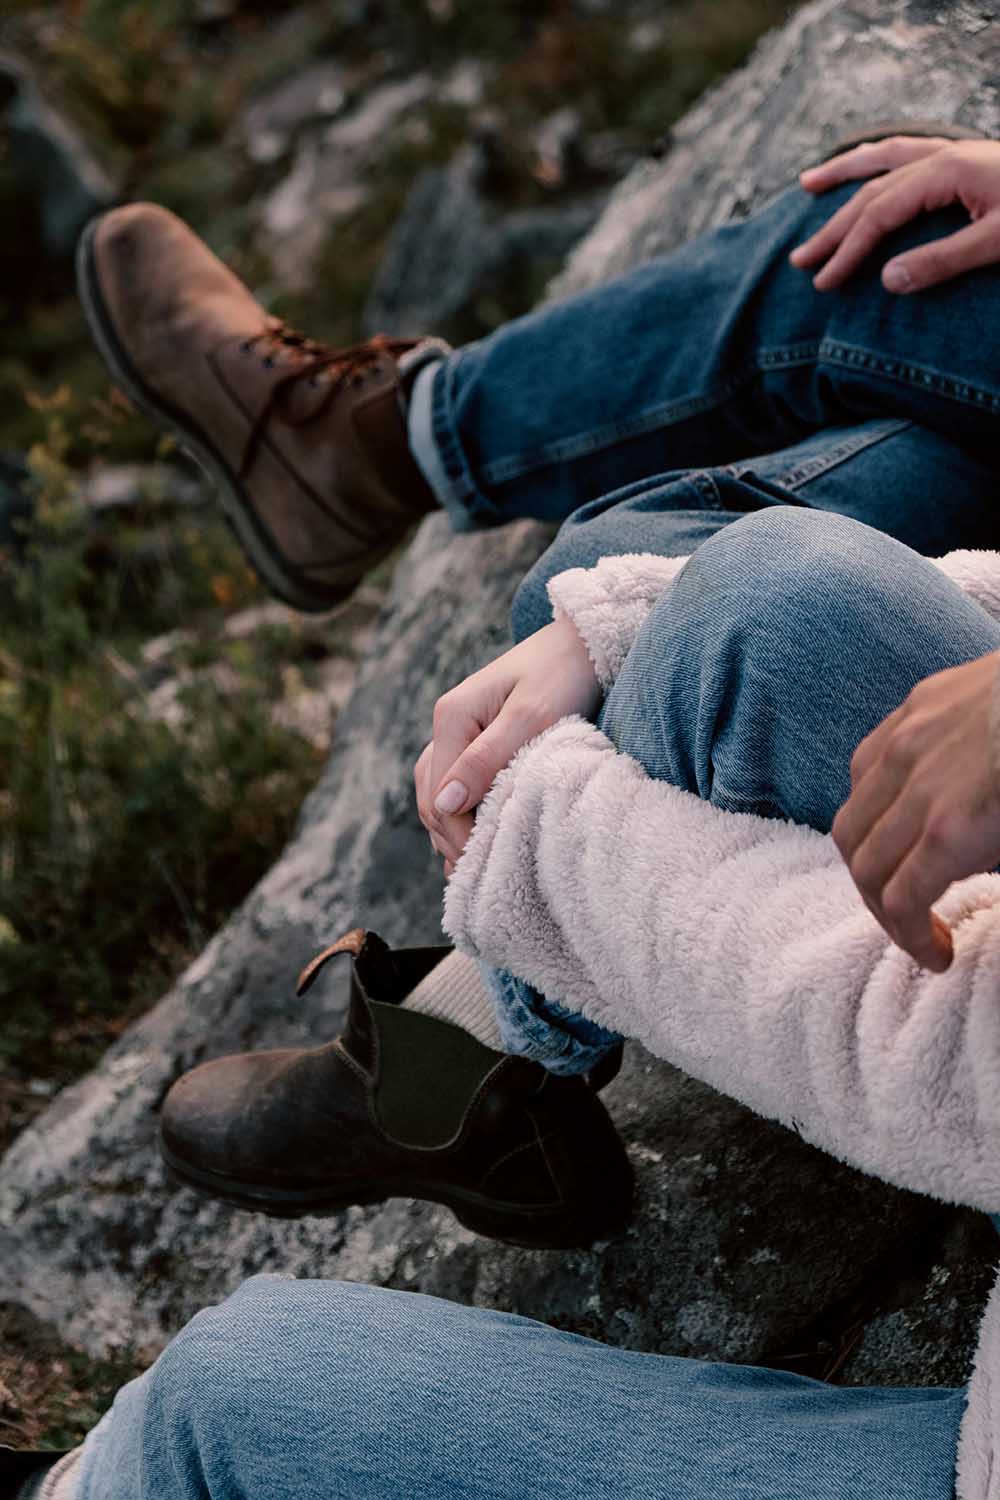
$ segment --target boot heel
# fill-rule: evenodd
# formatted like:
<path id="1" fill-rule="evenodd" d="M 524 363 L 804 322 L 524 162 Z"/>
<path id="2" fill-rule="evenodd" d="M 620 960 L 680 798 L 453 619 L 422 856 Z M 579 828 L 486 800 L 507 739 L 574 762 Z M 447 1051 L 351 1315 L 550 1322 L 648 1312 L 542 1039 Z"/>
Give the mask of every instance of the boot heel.
<path id="1" fill-rule="evenodd" d="M 458 1221 L 466 1228 L 482 1236 L 526 1249 L 588 1249 L 597 1241 L 613 1238 L 623 1231 L 632 1215 L 633 1195 L 630 1190 L 627 1195 L 582 1209 L 575 1214 L 562 1210 L 560 1214 L 528 1216 L 466 1203 L 450 1205 Z"/>

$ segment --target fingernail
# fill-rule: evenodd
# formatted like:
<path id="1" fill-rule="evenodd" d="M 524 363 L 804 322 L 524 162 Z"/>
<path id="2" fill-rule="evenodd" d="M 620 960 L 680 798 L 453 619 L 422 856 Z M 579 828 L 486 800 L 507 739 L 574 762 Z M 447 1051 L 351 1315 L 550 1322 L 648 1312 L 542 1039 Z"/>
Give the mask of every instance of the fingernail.
<path id="1" fill-rule="evenodd" d="M 448 782 L 435 799 L 434 806 L 437 811 L 444 814 L 454 814 L 463 806 L 468 796 L 468 789 L 460 782 L 456 780 Z"/>
<path id="2" fill-rule="evenodd" d="M 895 293 L 904 293 L 911 290 L 913 285 L 911 274 L 905 264 L 898 262 L 890 262 L 883 270 L 883 284 L 889 290 Z"/>

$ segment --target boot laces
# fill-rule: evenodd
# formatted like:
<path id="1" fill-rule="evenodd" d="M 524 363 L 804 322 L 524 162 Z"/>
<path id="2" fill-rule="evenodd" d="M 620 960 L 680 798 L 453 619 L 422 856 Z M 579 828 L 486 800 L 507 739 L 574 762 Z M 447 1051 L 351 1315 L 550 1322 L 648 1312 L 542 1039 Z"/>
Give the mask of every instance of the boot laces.
<path id="1" fill-rule="evenodd" d="M 262 436 L 272 415 L 278 414 L 289 426 L 302 427 L 320 418 L 347 382 L 359 383 L 366 370 L 376 365 L 383 355 L 397 357 L 415 347 L 419 340 L 378 335 L 350 346 L 334 349 L 292 329 L 281 320 L 271 319 L 264 330 L 244 340 L 240 349 L 249 355 L 263 345 L 267 348 L 263 362 L 273 363 L 275 350 L 290 351 L 295 358 L 294 367 L 275 381 L 261 410 L 254 421 L 246 443 L 238 474 L 241 480 L 245 478 L 257 453 Z M 303 380 L 318 386 L 322 375 L 326 377 L 323 396 L 301 416 L 293 416 L 288 409 L 288 393 Z"/>

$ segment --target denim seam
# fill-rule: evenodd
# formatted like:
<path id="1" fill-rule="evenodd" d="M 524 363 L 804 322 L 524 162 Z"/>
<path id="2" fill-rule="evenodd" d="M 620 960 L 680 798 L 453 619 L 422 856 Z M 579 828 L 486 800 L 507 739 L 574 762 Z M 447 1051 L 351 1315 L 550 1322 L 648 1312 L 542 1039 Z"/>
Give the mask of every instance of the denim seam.
<path id="1" fill-rule="evenodd" d="M 727 509 L 719 488 L 715 475 L 710 470 L 693 470 L 684 477 L 698 491 L 705 507 L 717 510 Z"/>
<path id="2" fill-rule="evenodd" d="M 825 339 L 819 346 L 820 358 L 846 367 L 867 369 L 900 385 L 919 386 L 937 392 L 966 405 L 1000 410 L 1000 392 L 956 380 L 940 371 L 911 361 L 887 359 L 861 347 Z"/>
<path id="3" fill-rule="evenodd" d="M 786 471 L 767 475 L 769 479 L 787 489 L 794 492 L 810 481 L 828 472 L 860 453 L 914 426 L 908 419 L 887 419 L 876 427 L 867 424 L 848 438 L 830 447 L 825 447 L 822 452 Z M 725 471 L 736 479 L 756 472 L 752 462 L 727 466 Z"/>

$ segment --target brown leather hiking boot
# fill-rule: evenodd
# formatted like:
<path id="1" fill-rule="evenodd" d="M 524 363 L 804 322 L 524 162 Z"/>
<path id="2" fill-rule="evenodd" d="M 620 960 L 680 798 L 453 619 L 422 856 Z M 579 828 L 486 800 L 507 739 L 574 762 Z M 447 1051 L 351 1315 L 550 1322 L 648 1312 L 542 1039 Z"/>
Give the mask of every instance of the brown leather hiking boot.
<path id="1" fill-rule="evenodd" d="M 296 333 L 265 312 L 242 283 L 179 218 L 157 204 L 137 203 L 113 210 L 92 221 L 81 236 L 77 259 L 79 295 L 95 340 L 117 383 L 152 420 L 170 430 L 216 484 L 228 518 L 265 584 L 294 607 L 311 612 L 332 607 L 436 503 L 409 450 L 399 391 L 422 364 L 448 350 L 441 340 L 394 340 L 380 336 L 347 349 L 332 350 Z"/>
<path id="2" fill-rule="evenodd" d="M 174 1178 L 211 1196 L 275 1216 L 298 1217 L 403 1195 L 448 1204 L 465 1227 L 510 1243 L 536 1248 L 586 1245 L 619 1229 L 629 1215 L 633 1180 L 624 1147 L 595 1090 L 617 1072 L 617 1056 L 601 1080 L 554 1076 L 533 1062 L 492 1051 L 457 1026 L 400 1006 L 400 1001 L 451 950 L 443 947 L 391 951 L 377 935 L 357 929 L 317 957 L 300 978 L 300 994 L 335 952 L 354 954 L 349 1018 L 343 1036 L 323 1046 L 243 1054 L 205 1063 L 177 1080 L 165 1098 L 161 1118 L 161 1150 Z"/>

